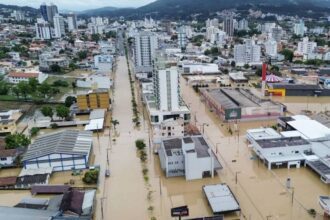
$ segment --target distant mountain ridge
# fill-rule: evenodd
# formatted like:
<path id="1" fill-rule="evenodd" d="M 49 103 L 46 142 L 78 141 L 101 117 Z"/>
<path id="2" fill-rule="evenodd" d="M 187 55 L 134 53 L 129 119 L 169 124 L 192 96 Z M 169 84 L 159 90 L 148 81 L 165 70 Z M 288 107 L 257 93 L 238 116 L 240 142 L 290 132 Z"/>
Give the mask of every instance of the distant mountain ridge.
<path id="1" fill-rule="evenodd" d="M 140 18 L 149 15 L 158 18 L 186 18 L 193 14 L 201 13 L 206 16 L 210 13 L 232 8 L 247 9 L 249 8 L 260 9 L 267 12 L 281 12 L 285 14 L 302 15 L 306 15 L 306 11 L 311 10 L 318 12 L 330 12 L 330 0 L 159 0 L 135 9 L 127 8 L 126 9 L 108 10 L 97 9 L 95 15 L 106 16 L 104 15 L 113 16 L 124 16 L 130 18 Z"/>
<path id="2" fill-rule="evenodd" d="M 317 16 L 323 16 L 325 13 L 330 14 L 330 0 L 158 0 L 154 2 L 138 8 L 127 8 L 105 7 L 77 12 L 75 12 L 81 16 L 106 16 L 117 17 L 122 16 L 133 19 L 140 18 L 147 16 L 151 16 L 155 18 L 171 18 L 182 19 L 189 18 L 193 14 L 199 14 L 206 17 L 213 13 L 227 9 L 235 8 L 239 10 L 255 9 L 259 9 L 264 12 L 268 12 L 285 14 L 303 16 L 307 15 L 307 14 L 317 18 Z M 29 11 L 34 14 L 38 14 L 39 10 L 38 9 L 26 6 L 22 7 L 13 5 L 8 5 L 0 4 L 0 8 L 10 8 L 14 10 L 20 10 Z"/>

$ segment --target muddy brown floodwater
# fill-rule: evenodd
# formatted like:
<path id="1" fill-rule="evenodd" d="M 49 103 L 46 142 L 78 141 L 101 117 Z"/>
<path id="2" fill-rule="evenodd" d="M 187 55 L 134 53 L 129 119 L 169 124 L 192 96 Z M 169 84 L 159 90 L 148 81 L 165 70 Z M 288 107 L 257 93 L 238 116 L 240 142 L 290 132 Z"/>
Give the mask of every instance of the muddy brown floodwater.
<path id="1" fill-rule="evenodd" d="M 275 125 L 276 121 L 264 121 L 248 123 L 242 123 L 238 125 L 239 131 L 230 136 L 227 131 L 228 125 L 218 120 L 213 113 L 206 109 L 196 93 L 183 82 L 181 86 L 184 99 L 190 105 L 192 114 L 196 116 L 197 120 L 196 124 L 208 123 L 209 127 L 205 127 L 205 136 L 214 149 L 218 142 L 218 156 L 224 168 L 213 178 L 191 181 L 185 181 L 184 177 L 166 178 L 160 167 L 158 156 L 153 154 L 148 150 L 149 185 L 143 180 L 141 164 L 134 145 L 135 139 L 144 139 L 148 144 L 148 121 L 143 122 L 141 129 L 137 130 L 132 123 L 131 98 L 125 57 L 120 57 L 116 74 L 115 102 L 113 108 L 113 118 L 121 122 L 117 127 L 116 141 L 110 144 L 108 136 L 110 131 L 105 131 L 100 140 L 100 148 L 95 148 L 96 159 L 101 165 L 103 171 L 106 166 L 107 148 L 109 148 L 109 165 L 111 172 L 111 177 L 107 179 L 102 178 L 98 195 L 97 219 L 102 219 L 102 205 L 103 207 L 103 219 L 149 219 L 153 216 L 163 220 L 171 219 L 170 208 L 187 204 L 190 212 L 190 218 L 213 215 L 202 192 L 202 186 L 208 184 L 225 183 L 229 185 L 239 201 L 242 209 L 241 215 L 234 213 L 225 216 L 225 219 L 247 219 L 251 220 L 268 219 L 314 219 L 306 211 L 312 208 L 319 212 L 315 219 L 321 219 L 321 210 L 317 202 L 317 196 L 329 194 L 329 187 L 322 183 L 317 175 L 306 168 L 292 169 L 281 168 L 268 171 L 266 167 L 261 161 L 255 160 L 245 141 L 245 131 L 250 128 Z M 284 185 L 287 177 L 291 177 L 294 188 L 294 195 L 292 203 L 292 192 L 285 189 Z M 292 112 L 303 110 L 304 106 L 302 103 L 300 109 L 292 107 L 292 101 L 288 98 L 284 100 Z M 309 107 L 318 109 L 311 100 Z M 326 99 L 323 106 L 327 106 Z M 148 197 L 149 190 L 152 195 Z M 237 184 L 235 180 L 237 175 Z"/>

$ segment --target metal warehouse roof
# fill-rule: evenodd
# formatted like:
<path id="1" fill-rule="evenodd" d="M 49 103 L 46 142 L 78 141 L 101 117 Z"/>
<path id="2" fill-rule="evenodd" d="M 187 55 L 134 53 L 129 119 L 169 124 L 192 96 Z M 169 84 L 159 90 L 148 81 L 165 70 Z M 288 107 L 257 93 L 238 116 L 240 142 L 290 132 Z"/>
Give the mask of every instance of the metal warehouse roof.
<path id="1" fill-rule="evenodd" d="M 30 145 L 26 153 L 24 154 L 23 161 L 29 160 L 41 157 L 52 154 L 61 154 L 84 155 L 88 155 L 91 149 L 92 143 L 92 132 L 88 131 L 68 130 L 58 132 L 42 136 L 36 139 L 34 143 Z"/>
<path id="2" fill-rule="evenodd" d="M 225 184 L 218 184 L 214 185 L 209 185 L 203 186 L 203 190 L 207 198 L 213 212 L 213 214 L 219 214 L 229 212 L 240 211 L 240 207 L 238 202 L 228 186 Z"/>

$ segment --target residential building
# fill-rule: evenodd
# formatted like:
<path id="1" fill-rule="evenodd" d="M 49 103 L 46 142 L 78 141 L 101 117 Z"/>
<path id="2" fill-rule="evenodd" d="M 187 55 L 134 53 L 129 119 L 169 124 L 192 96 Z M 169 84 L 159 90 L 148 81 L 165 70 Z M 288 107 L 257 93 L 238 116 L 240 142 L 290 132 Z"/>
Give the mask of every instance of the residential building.
<path id="1" fill-rule="evenodd" d="M 271 33 L 272 29 L 276 27 L 276 23 L 270 22 L 266 22 L 268 23 L 264 23 L 261 27 L 261 29 L 262 33 Z"/>
<path id="2" fill-rule="evenodd" d="M 16 10 L 12 13 L 14 13 L 14 17 L 16 21 L 23 21 L 27 18 L 25 18 L 25 13 L 24 12 L 19 10 Z"/>
<path id="3" fill-rule="evenodd" d="M 248 82 L 249 80 L 245 77 L 243 72 L 231 72 L 228 74 L 230 82 L 232 87 L 237 88 L 241 87 L 245 88 L 243 87 L 248 87 Z"/>
<path id="4" fill-rule="evenodd" d="M 76 169 L 84 169 L 89 167 L 89 160 L 93 144 L 92 133 L 88 131 L 68 130 L 57 132 L 38 137 L 28 148 L 22 159 L 24 169 L 31 169 L 46 168 L 51 167 L 55 171 L 64 171 Z"/>
<path id="5" fill-rule="evenodd" d="M 238 30 L 241 30 L 239 31 L 244 30 L 246 31 L 249 30 L 249 26 L 248 21 L 244 18 L 242 19 L 238 22 Z"/>
<path id="6" fill-rule="evenodd" d="M 179 109 L 180 104 L 180 100 L 179 79 L 179 75 L 178 71 L 176 67 L 172 67 L 172 68 L 161 70 L 159 70 L 155 73 L 153 78 L 154 82 L 155 90 L 154 88 L 155 93 L 156 101 L 158 109 L 161 111 L 165 110 L 170 111 L 175 111 Z"/>
<path id="7" fill-rule="evenodd" d="M 134 57 L 135 71 L 138 72 L 152 72 L 152 61 L 154 57 L 155 53 L 155 51 L 158 47 L 158 42 L 156 34 L 149 32 L 138 32 L 134 37 L 134 44 L 133 51 Z"/>
<path id="8" fill-rule="evenodd" d="M 9 111 L 1 111 L 0 114 L 0 137 L 3 137 L 9 134 L 14 134 L 17 130 L 16 122 L 20 115 L 21 115 L 19 111 L 20 110 L 11 110 Z"/>
<path id="9" fill-rule="evenodd" d="M 176 120 L 172 119 L 168 119 L 161 122 L 160 125 L 161 126 L 152 126 L 153 130 L 152 134 L 153 138 L 153 142 L 157 151 L 160 146 L 161 140 L 165 138 L 176 137 L 183 137 L 184 135 L 184 120 L 183 118 L 179 118 Z"/>
<path id="10" fill-rule="evenodd" d="M 9 83 L 17 84 L 22 81 L 28 82 L 30 78 L 34 78 L 38 80 L 39 83 L 41 83 L 45 81 L 48 77 L 48 74 L 45 74 L 41 72 L 37 71 L 27 71 L 23 72 L 11 72 L 6 76 Z"/>
<path id="11" fill-rule="evenodd" d="M 64 36 L 65 36 L 65 29 L 64 22 L 64 18 L 58 14 L 56 14 L 53 19 L 54 23 L 54 38 L 60 38 Z"/>
<path id="12" fill-rule="evenodd" d="M 51 39 L 51 35 L 50 24 L 46 21 L 42 19 L 37 19 L 37 23 L 35 24 L 36 34 L 36 38 L 39 39 L 43 40 L 47 40 Z"/>
<path id="13" fill-rule="evenodd" d="M 98 108 L 105 109 L 109 109 L 110 107 L 110 101 L 109 90 L 107 89 L 98 89 L 91 91 L 86 94 L 82 94 L 77 96 L 77 103 L 79 110 L 85 110 L 100 109 Z"/>
<path id="14" fill-rule="evenodd" d="M 46 3 L 42 3 L 44 4 L 40 5 L 40 13 L 44 21 L 48 21 L 47 11 L 47 7 Z"/>
<path id="15" fill-rule="evenodd" d="M 77 87 L 81 88 L 98 89 L 107 89 L 109 90 L 112 84 L 111 80 L 108 75 L 102 75 L 104 74 L 96 73 L 98 74 L 94 74 L 83 79 L 78 79 L 76 82 Z"/>
<path id="16" fill-rule="evenodd" d="M 306 55 L 314 52 L 315 48 L 317 47 L 317 43 L 315 42 L 309 41 L 309 38 L 308 37 L 304 37 L 302 41 L 298 42 L 297 52 L 302 55 Z"/>
<path id="17" fill-rule="evenodd" d="M 272 28 L 271 35 L 274 40 L 279 43 L 280 42 L 281 42 L 283 34 L 283 29 L 279 26 L 274 27 L 276 28 Z"/>
<path id="18" fill-rule="evenodd" d="M 70 12 L 67 16 L 68 28 L 68 30 L 71 31 L 77 30 L 78 27 L 77 22 L 77 18 L 76 14 L 75 14 L 71 12 L 71 14 Z"/>
<path id="19" fill-rule="evenodd" d="M 185 48 L 187 44 L 187 38 L 186 34 L 184 30 L 184 27 L 180 27 L 178 31 L 178 44 L 181 49 Z"/>
<path id="20" fill-rule="evenodd" d="M 162 170 L 164 170 L 166 177 L 185 176 L 186 180 L 190 180 L 201 179 L 208 176 L 214 176 L 214 172 L 222 167 L 213 151 L 210 146 L 206 141 L 203 136 L 199 135 L 197 136 L 189 136 L 177 138 L 169 138 L 162 140 L 161 145 L 159 151 L 158 150 Z"/>
<path id="21" fill-rule="evenodd" d="M 278 46 L 276 40 L 270 39 L 264 43 L 265 49 L 266 56 L 267 55 L 272 56 L 272 57 L 276 57 L 277 55 L 277 50 Z"/>
<path id="22" fill-rule="evenodd" d="M 113 59 L 112 55 L 101 54 L 103 55 L 98 55 L 94 56 L 94 66 L 98 71 L 99 72 L 104 73 L 108 73 L 112 72 L 112 61 Z"/>
<path id="23" fill-rule="evenodd" d="M 51 71 L 51 67 L 54 65 L 57 65 L 61 67 L 62 68 L 66 68 L 69 66 L 69 62 L 68 58 L 63 56 L 59 56 L 55 53 L 50 52 L 46 52 L 39 55 L 39 70 L 42 71 L 48 72 Z"/>
<path id="24" fill-rule="evenodd" d="M 255 44 L 254 40 L 250 40 L 252 39 L 248 40 L 245 40 L 247 41 L 243 44 L 235 45 L 234 50 L 234 58 L 237 66 L 242 66 L 246 64 L 260 63 L 261 50 L 260 46 Z"/>
<path id="25" fill-rule="evenodd" d="M 48 19 L 46 20 L 52 23 L 54 22 L 54 17 L 57 13 L 58 15 L 58 10 L 57 6 L 52 3 L 48 6 L 47 7 L 47 17 Z"/>
<path id="26" fill-rule="evenodd" d="M 219 27 L 219 20 L 216 18 L 212 19 L 207 19 L 206 21 L 206 25 L 207 29 L 209 27 Z"/>
<path id="27" fill-rule="evenodd" d="M 234 34 L 234 21 L 232 16 L 229 16 L 225 18 L 224 21 L 224 30 L 228 36 L 232 37 Z"/>
<path id="28" fill-rule="evenodd" d="M 4 138 L 0 138 L 0 168 L 7 167 L 11 167 L 15 166 L 15 164 L 17 157 L 21 155 L 24 151 L 25 150 L 20 148 L 14 149 L 6 149 L 5 147 L 5 143 Z M 1 188 L 1 183 L 0 186 Z"/>
<path id="29" fill-rule="evenodd" d="M 90 34 L 102 34 L 104 33 L 105 25 L 93 24 L 95 23 L 90 23 L 89 22 L 88 27 Z"/>
<path id="30" fill-rule="evenodd" d="M 300 36 L 304 36 L 306 29 L 305 25 L 303 20 L 298 21 L 300 22 L 294 24 L 294 29 L 293 27 L 294 34 Z"/>

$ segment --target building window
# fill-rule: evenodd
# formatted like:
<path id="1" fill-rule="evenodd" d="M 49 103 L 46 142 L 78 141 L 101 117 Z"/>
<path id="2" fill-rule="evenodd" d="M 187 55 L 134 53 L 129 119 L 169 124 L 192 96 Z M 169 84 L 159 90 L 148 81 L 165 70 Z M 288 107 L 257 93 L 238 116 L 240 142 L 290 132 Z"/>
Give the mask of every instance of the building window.
<path id="1" fill-rule="evenodd" d="M 8 159 L 6 158 L 0 158 L 1 161 L 6 161 Z"/>

